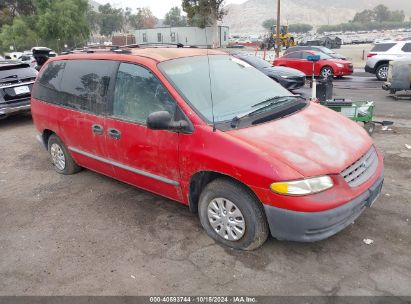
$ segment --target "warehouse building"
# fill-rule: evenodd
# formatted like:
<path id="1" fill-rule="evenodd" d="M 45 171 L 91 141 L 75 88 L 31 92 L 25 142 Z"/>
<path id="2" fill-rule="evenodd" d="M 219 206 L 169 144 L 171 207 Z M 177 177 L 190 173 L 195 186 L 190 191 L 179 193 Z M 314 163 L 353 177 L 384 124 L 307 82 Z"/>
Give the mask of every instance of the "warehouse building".
<path id="1" fill-rule="evenodd" d="M 207 47 L 212 47 L 213 28 L 211 27 L 202 28 L 196 27 L 159 27 L 159 28 L 135 30 L 135 38 L 137 44 L 176 44 L 180 43 L 186 46 Z M 217 47 L 224 47 L 228 44 L 229 32 L 229 26 L 218 26 L 218 43 Z"/>

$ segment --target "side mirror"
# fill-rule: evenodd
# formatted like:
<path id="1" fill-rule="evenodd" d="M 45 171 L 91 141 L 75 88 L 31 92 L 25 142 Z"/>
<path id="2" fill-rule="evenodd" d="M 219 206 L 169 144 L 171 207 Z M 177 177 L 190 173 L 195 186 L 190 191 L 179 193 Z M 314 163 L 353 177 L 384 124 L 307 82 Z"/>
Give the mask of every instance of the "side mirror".
<path id="1" fill-rule="evenodd" d="M 166 130 L 183 131 L 189 132 L 189 125 L 186 120 L 182 120 L 174 122 L 172 121 L 170 113 L 167 111 L 157 111 L 159 112 L 154 112 L 149 115 L 147 119 L 147 126 L 149 129 L 156 130 Z"/>

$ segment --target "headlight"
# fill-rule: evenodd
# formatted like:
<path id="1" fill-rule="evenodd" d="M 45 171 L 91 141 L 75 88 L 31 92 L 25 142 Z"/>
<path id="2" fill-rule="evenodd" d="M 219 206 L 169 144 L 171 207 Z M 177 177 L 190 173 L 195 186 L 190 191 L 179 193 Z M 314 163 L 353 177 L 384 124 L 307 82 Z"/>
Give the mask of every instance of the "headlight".
<path id="1" fill-rule="evenodd" d="M 279 76 L 286 79 L 290 77 L 286 75 L 283 75 Z"/>
<path id="2" fill-rule="evenodd" d="M 328 189 L 333 187 L 333 183 L 332 179 L 328 176 L 319 176 L 321 177 L 316 177 L 308 179 L 298 180 L 294 181 L 280 182 L 272 183 L 269 188 L 274 192 L 285 195 L 305 195 L 317 193 Z"/>
<path id="3" fill-rule="evenodd" d="M 343 64 L 337 63 L 336 66 L 340 68 L 343 68 L 345 66 Z"/>

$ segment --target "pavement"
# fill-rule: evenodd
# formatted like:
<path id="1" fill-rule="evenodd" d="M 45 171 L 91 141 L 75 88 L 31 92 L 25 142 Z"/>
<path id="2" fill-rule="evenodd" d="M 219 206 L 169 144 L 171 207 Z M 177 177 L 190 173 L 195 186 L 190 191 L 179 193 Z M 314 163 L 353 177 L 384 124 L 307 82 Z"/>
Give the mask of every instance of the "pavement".
<path id="1" fill-rule="evenodd" d="M 208 237 L 201 227 L 197 216 L 190 213 L 187 207 L 96 173 L 86 170 L 71 176 L 58 175 L 53 169 L 46 152 L 35 139 L 37 133 L 29 115 L 10 117 L 0 122 L 0 295 L 250 295 L 389 295 L 402 296 L 411 295 L 411 152 L 404 144 L 411 144 L 411 100 L 395 101 L 379 88 L 382 84 L 370 78 L 354 76 L 334 81 L 335 95 L 355 100 L 359 98 L 376 102 L 377 119 L 391 119 L 395 124 L 385 131 L 378 127 L 373 137 L 377 146 L 382 150 L 385 160 L 385 181 L 382 194 L 373 207 L 366 210 L 354 223 L 338 234 L 326 240 L 314 243 L 295 243 L 269 239 L 260 249 L 250 252 L 237 251 L 220 246 Z"/>

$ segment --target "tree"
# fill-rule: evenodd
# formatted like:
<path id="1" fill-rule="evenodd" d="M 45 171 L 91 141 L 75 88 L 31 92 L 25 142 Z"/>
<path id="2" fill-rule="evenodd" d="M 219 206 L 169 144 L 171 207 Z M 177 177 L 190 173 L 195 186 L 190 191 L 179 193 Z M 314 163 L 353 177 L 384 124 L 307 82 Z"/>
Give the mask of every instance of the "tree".
<path id="1" fill-rule="evenodd" d="M 100 29 L 100 34 L 106 36 L 110 36 L 113 32 L 122 30 L 123 24 L 123 9 L 116 9 L 112 7 L 108 2 L 107 4 L 99 6 L 98 10 L 99 14 L 96 18 Z"/>
<path id="2" fill-rule="evenodd" d="M 212 46 L 217 48 L 218 44 L 218 29 L 217 25 L 218 21 L 222 19 L 226 12 L 223 7 L 224 0 L 182 0 L 182 5 L 183 9 L 187 14 L 188 22 L 190 25 L 197 26 L 201 28 L 205 28 L 207 26 L 212 26 Z"/>
<path id="3" fill-rule="evenodd" d="M 272 27 L 275 26 L 276 26 L 276 19 L 272 18 L 265 20 L 262 22 L 262 25 L 266 30 L 271 31 Z"/>
<path id="4" fill-rule="evenodd" d="M 132 26 L 137 29 L 141 29 L 154 28 L 158 21 L 158 20 L 153 14 L 149 8 L 137 8 L 137 13 L 134 15 L 130 15 L 129 19 L 131 26 Z"/>
<path id="5" fill-rule="evenodd" d="M 182 3 L 183 11 L 187 12 L 188 23 L 193 26 L 197 26 L 203 28 L 207 26 L 216 26 L 218 20 L 221 20 L 226 13 L 223 8 L 223 4 L 224 0 L 183 0 Z"/>
<path id="6" fill-rule="evenodd" d="M 403 10 L 399 11 L 398 10 L 396 11 L 392 11 L 391 14 L 391 20 L 389 21 L 396 22 L 404 22 L 405 18 L 405 14 Z"/>
<path id="7" fill-rule="evenodd" d="M 187 22 L 186 17 L 181 15 L 181 10 L 180 8 L 176 6 L 177 7 L 172 7 L 169 12 L 165 15 L 164 22 L 165 25 L 168 25 L 172 27 L 177 26 L 186 26 L 187 24 Z"/>
<path id="8" fill-rule="evenodd" d="M 9 49 L 10 46 L 13 46 L 15 50 L 20 50 L 29 49 L 36 44 L 37 36 L 35 32 L 24 22 L 22 18 L 16 17 L 13 21 L 12 25 L 4 25 L 1 30 L 0 37 L 0 46 L 4 49 Z"/>
<path id="9" fill-rule="evenodd" d="M 88 7 L 88 0 L 52 0 L 51 4 L 46 7 L 42 13 L 38 16 L 37 29 L 40 35 L 45 38 L 44 40 L 48 41 L 52 40 L 54 45 L 57 49 L 61 48 L 61 44 L 76 45 L 76 40 L 84 41 L 89 36 L 89 26 L 86 19 Z"/>
<path id="10" fill-rule="evenodd" d="M 375 20 L 375 12 L 372 10 L 364 10 L 364 11 L 357 13 L 356 14 L 353 19 L 352 22 L 356 22 L 363 23 L 371 22 Z"/>
<path id="11" fill-rule="evenodd" d="M 391 19 L 391 11 L 385 5 L 381 4 L 379 5 L 373 9 L 375 16 L 375 21 L 379 22 L 390 21 Z"/>

